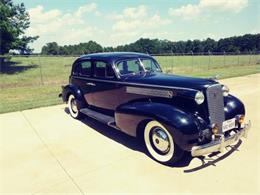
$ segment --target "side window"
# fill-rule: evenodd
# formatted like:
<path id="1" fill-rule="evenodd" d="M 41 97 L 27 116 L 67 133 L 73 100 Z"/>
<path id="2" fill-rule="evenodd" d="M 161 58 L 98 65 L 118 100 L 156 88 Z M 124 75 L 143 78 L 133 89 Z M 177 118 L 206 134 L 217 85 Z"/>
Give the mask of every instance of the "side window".
<path id="1" fill-rule="evenodd" d="M 134 73 L 142 70 L 142 66 L 141 68 L 139 61 L 135 59 L 133 60 L 128 60 L 122 61 L 117 64 L 117 67 L 121 75 L 122 73 L 122 75 L 127 74 Z"/>
<path id="2" fill-rule="evenodd" d="M 113 68 L 109 65 L 107 65 L 106 70 L 106 77 L 109 78 L 114 78 L 115 76 Z"/>
<path id="3" fill-rule="evenodd" d="M 77 76 L 79 73 L 79 64 L 78 63 L 74 63 L 73 66 L 72 71 L 72 75 Z"/>
<path id="4" fill-rule="evenodd" d="M 110 65 L 102 61 L 95 61 L 94 64 L 94 76 L 100 78 L 114 78 L 114 74 L 113 70 Z"/>
<path id="5" fill-rule="evenodd" d="M 149 71 L 153 71 L 157 70 L 157 67 L 152 60 L 148 59 L 141 59 L 143 66 L 144 64 L 145 69 Z"/>
<path id="6" fill-rule="evenodd" d="M 80 65 L 80 75 L 86 76 L 90 76 L 91 74 L 91 61 L 83 61 L 79 63 Z"/>
<path id="7" fill-rule="evenodd" d="M 106 71 L 106 64 L 105 62 L 97 61 L 93 64 L 95 64 L 94 72 L 94 76 L 96 77 L 100 77 L 104 78 L 106 74 L 105 75 Z"/>
<path id="8" fill-rule="evenodd" d="M 140 66 L 139 61 L 135 60 L 130 60 L 132 61 L 128 61 L 128 71 L 133 72 L 138 72 L 140 70 Z"/>

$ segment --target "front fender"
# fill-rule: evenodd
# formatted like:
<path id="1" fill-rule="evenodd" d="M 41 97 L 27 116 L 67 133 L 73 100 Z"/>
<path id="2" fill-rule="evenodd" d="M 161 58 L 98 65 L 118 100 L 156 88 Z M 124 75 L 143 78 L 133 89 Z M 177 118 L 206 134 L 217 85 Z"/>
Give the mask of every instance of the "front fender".
<path id="1" fill-rule="evenodd" d="M 121 106 L 116 109 L 116 113 L 121 113 L 133 115 L 146 116 L 150 118 L 152 118 L 164 123 L 165 124 L 173 127 L 181 131 L 185 134 L 193 134 L 198 132 L 198 127 L 196 123 L 196 119 L 194 116 L 187 113 L 181 110 L 170 105 L 160 103 L 142 102 L 134 102 L 136 103 L 125 104 Z"/>
<path id="2" fill-rule="evenodd" d="M 233 118 L 237 115 L 245 115 L 245 108 L 243 103 L 237 98 L 234 96 L 230 95 L 224 98 L 224 102 L 225 108 L 224 106 L 225 114 L 225 119 L 227 120 Z"/>
<path id="3" fill-rule="evenodd" d="M 133 102 L 135 103 L 130 103 L 122 105 L 116 109 L 115 118 L 117 126 L 123 131 L 128 134 L 135 136 L 137 135 L 137 130 L 138 124 L 144 120 L 156 120 L 166 126 L 166 128 L 170 130 L 175 138 L 175 142 L 183 149 L 187 150 L 189 143 L 192 140 L 197 139 L 199 134 L 200 128 L 199 122 L 197 118 L 193 115 L 185 112 L 177 108 L 170 105 L 160 103 L 146 102 Z"/>

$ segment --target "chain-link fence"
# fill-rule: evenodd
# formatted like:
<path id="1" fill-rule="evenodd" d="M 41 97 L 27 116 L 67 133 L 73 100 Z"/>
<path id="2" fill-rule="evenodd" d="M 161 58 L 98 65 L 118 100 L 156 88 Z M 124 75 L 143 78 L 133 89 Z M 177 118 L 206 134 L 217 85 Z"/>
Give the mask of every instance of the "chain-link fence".
<path id="1" fill-rule="evenodd" d="M 153 54 L 153 55 L 161 65 L 164 71 L 168 73 L 184 73 L 189 72 L 206 71 L 214 69 L 230 68 L 234 68 L 240 66 L 247 66 L 260 64 L 260 52 L 246 52 L 242 53 L 238 52 L 234 53 L 228 52 L 218 52 L 196 53 L 191 52 L 189 53 L 177 53 L 157 54 Z"/>
<path id="2" fill-rule="evenodd" d="M 23 56 L 15 55 L 13 56 L 0 56 L 0 87 L 1 91 L 0 96 L 0 113 L 11 111 L 18 110 L 60 103 L 61 102 L 58 98 L 58 93 L 61 91 L 60 86 L 67 83 L 73 61 L 78 57 L 74 56 L 43 56 L 39 55 Z M 153 55 L 157 60 L 161 66 L 164 72 L 178 74 L 193 76 L 199 76 L 204 77 L 213 76 L 217 74 L 223 78 L 231 76 L 235 76 L 260 72 L 260 52 L 234 53 L 210 53 L 195 53 L 192 52 L 188 53 L 172 53 Z"/>

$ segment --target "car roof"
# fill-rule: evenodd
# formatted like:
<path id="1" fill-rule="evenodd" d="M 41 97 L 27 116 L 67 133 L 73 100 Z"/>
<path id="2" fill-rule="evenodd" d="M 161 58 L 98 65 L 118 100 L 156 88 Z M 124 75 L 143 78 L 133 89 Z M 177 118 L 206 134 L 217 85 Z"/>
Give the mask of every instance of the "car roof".
<path id="1" fill-rule="evenodd" d="M 152 57 L 148 54 L 132 52 L 103 52 L 101 53 L 95 53 L 91 54 L 83 55 L 78 58 L 79 60 L 88 59 L 97 59 L 109 61 L 115 61 L 126 58 L 138 58 L 147 57 L 151 58 Z"/>

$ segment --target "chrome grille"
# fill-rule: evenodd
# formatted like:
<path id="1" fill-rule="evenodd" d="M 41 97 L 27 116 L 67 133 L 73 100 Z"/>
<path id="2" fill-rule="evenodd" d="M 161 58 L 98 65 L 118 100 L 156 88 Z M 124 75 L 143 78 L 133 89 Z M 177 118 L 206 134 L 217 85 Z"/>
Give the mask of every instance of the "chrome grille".
<path id="1" fill-rule="evenodd" d="M 220 129 L 220 132 L 218 133 L 222 133 L 222 124 L 225 119 L 224 112 L 224 101 L 223 97 L 222 86 L 219 84 L 215 84 L 217 85 L 213 85 L 207 88 L 206 94 L 207 96 L 207 100 L 209 115 L 210 121 L 212 125 L 213 123 L 217 124 Z"/>

